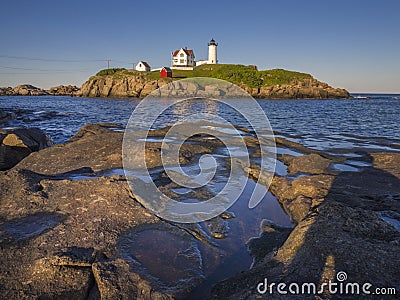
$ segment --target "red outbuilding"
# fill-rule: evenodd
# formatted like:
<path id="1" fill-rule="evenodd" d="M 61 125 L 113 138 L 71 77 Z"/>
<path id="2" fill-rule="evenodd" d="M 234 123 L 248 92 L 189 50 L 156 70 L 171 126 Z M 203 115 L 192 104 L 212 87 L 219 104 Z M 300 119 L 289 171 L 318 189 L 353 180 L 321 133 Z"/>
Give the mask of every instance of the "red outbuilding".
<path id="1" fill-rule="evenodd" d="M 163 67 L 160 72 L 160 78 L 168 78 L 166 77 L 172 78 L 172 70 L 168 67 Z"/>

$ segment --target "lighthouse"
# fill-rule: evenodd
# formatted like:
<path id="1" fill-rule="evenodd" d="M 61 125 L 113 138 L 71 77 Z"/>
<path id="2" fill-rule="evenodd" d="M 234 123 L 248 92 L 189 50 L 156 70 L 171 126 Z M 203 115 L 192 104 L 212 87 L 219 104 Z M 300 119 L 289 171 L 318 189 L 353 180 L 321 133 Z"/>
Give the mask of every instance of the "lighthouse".
<path id="1" fill-rule="evenodd" d="M 217 56 L 217 47 L 218 45 L 213 38 L 212 38 L 208 44 L 208 60 L 207 64 L 216 64 L 218 63 Z"/>

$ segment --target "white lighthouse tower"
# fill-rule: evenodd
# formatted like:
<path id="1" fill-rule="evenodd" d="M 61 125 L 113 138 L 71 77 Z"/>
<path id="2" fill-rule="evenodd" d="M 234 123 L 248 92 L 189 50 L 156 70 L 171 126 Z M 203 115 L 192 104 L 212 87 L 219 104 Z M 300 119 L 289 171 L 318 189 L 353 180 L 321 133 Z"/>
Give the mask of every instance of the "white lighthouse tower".
<path id="1" fill-rule="evenodd" d="M 208 60 L 207 64 L 216 64 L 218 63 L 217 56 L 217 47 L 218 45 L 213 38 L 212 38 L 210 42 L 208 44 Z"/>

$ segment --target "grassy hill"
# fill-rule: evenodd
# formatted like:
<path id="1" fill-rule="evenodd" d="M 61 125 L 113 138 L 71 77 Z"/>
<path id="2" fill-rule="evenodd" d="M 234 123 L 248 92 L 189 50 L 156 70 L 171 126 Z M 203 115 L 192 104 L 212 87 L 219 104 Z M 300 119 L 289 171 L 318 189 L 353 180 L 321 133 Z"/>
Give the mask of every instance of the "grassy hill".
<path id="1" fill-rule="evenodd" d="M 145 97 L 155 90 L 174 80 L 197 77 L 214 78 L 225 80 L 234 84 L 238 85 L 255 98 L 266 99 L 312 99 L 349 98 L 350 96 L 346 90 L 332 87 L 315 79 L 309 74 L 280 69 L 264 70 L 258 71 L 254 66 L 250 66 L 227 64 L 216 64 L 212 65 L 204 65 L 197 67 L 192 70 L 173 70 L 173 78 L 165 78 L 160 80 L 160 76 L 159 71 L 143 72 L 119 68 L 102 70 L 85 82 L 81 88 L 81 95 L 87 97 L 137 97 L 141 98 Z"/>
<path id="2" fill-rule="evenodd" d="M 312 78 L 312 76 L 308 74 L 280 69 L 264 70 L 260 71 L 251 66 L 227 64 L 218 64 L 214 65 L 204 65 L 194 68 L 194 70 L 173 70 L 173 80 L 195 77 L 208 77 L 226 80 L 235 84 L 244 84 L 253 88 L 259 88 L 262 86 L 269 86 L 279 84 L 289 84 L 293 79 L 301 80 L 307 78 Z M 149 79 L 159 79 L 159 71 L 154 71 L 146 73 L 120 68 L 116 69 L 108 69 L 102 70 L 95 75 L 98 76 L 109 76 L 122 77 L 127 75 L 140 76 Z"/>

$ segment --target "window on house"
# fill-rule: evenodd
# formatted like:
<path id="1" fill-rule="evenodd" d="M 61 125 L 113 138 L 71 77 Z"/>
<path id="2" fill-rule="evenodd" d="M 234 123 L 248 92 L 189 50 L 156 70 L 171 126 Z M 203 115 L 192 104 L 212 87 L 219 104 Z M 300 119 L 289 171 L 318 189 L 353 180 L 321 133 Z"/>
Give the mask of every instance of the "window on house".
<path id="1" fill-rule="evenodd" d="M 181 52 L 180 57 L 184 57 L 184 54 L 182 53 Z"/>
<path id="2" fill-rule="evenodd" d="M 184 60 L 182 59 L 180 59 L 180 64 L 183 64 L 184 62 Z"/>

